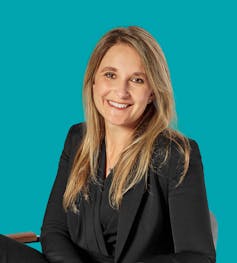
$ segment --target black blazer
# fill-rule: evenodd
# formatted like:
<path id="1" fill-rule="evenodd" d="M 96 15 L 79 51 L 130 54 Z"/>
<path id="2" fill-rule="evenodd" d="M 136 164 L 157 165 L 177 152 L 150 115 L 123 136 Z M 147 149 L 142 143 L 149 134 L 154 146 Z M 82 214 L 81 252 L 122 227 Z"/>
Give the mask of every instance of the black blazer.
<path id="1" fill-rule="evenodd" d="M 170 144 L 171 153 L 166 164 L 161 167 L 159 161 L 165 141 L 161 135 L 157 142 L 152 159 L 153 166 L 149 171 L 147 188 L 143 180 L 125 194 L 120 209 L 115 256 L 114 263 L 133 263 L 137 262 L 152 263 L 215 263 L 215 251 L 212 237 L 202 164 L 198 146 L 194 141 L 190 140 L 191 148 L 191 155 L 189 168 L 184 180 L 180 186 L 176 187 L 179 176 L 178 164 L 180 156 L 174 144 Z M 59 164 L 57 176 L 48 202 L 41 233 L 41 242 L 43 251 L 49 262 L 74 263 L 112 262 L 95 255 L 99 251 L 87 251 L 94 245 L 96 249 L 95 239 L 87 240 L 87 236 L 91 229 L 92 214 L 86 217 L 89 220 L 83 220 L 85 213 L 90 213 L 92 204 L 81 199 L 79 215 L 72 212 L 65 213 L 62 207 L 63 195 L 75 154 L 79 146 L 85 127 L 82 123 L 71 127 L 67 136 Z M 94 195 L 95 184 L 90 189 L 90 196 Z"/>

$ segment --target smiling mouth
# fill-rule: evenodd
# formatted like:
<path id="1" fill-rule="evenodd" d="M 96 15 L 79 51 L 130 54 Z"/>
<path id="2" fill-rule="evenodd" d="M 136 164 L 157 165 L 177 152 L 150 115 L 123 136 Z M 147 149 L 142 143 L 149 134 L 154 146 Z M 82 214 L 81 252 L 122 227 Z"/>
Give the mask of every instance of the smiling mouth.
<path id="1" fill-rule="evenodd" d="M 108 100 L 108 104 L 113 107 L 120 109 L 124 109 L 132 105 L 128 104 L 120 103 Z"/>

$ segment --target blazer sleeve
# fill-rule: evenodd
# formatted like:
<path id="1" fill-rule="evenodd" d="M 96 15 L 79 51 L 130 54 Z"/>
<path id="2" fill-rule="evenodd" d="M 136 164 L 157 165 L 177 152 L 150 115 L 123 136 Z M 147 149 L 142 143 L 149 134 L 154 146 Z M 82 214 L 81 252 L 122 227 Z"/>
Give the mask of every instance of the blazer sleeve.
<path id="1" fill-rule="evenodd" d="M 68 133 L 60 159 L 58 169 L 57 175 L 50 195 L 45 214 L 41 231 L 41 242 L 42 250 L 47 259 L 51 263 L 83 263 L 83 262 L 80 256 L 79 248 L 71 241 L 67 225 L 66 214 L 62 206 L 63 196 L 65 189 L 70 170 L 70 161 L 72 158 L 72 150 L 75 145 L 72 141 L 72 137 L 75 137 L 75 128 L 78 132 L 78 125 L 72 126 Z"/>
<path id="2" fill-rule="evenodd" d="M 209 212 L 205 186 L 204 180 L 203 167 L 198 145 L 195 141 L 190 140 L 191 151 L 189 167 L 184 179 L 178 187 L 177 185 L 179 174 L 177 167 L 179 160 L 179 154 L 177 150 L 172 150 L 171 155 L 171 164 L 169 169 L 168 198 L 169 211 L 174 247 L 174 253 L 167 255 L 159 255 L 148 262 L 151 263 L 216 263 L 216 258 L 211 229 Z"/>

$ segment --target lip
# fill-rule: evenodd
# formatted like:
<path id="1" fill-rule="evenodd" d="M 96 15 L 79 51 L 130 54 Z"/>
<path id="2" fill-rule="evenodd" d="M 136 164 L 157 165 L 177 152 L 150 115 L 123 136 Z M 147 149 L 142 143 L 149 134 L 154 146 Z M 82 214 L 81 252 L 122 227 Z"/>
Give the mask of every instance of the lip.
<path id="1" fill-rule="evenodd" d="M 124 110 L 131 106 L 132 105 L 128 103 L 124 103 L 111 100 L 107 100 L 107 104 L 111 107 L 115 108 L 119 110 Z"/>

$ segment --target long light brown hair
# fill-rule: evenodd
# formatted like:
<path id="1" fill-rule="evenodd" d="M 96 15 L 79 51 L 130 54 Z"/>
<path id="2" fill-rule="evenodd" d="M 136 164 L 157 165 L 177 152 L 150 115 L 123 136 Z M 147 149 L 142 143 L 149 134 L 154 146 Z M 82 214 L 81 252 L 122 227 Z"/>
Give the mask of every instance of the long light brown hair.
<path id="1" fill-rule="evenodd" d="M 95 79 L 95 75 L 104 56 L 109 49 L 116 44 L 123 43 L 128 45 L 136 50 L 142 61 L 148 81 L 154 95 L 153 103 L 148 104 L 142 117 L 135 128 L 132 142 L 122 153 L 114 169 L 113 179 L 110 189 L 110 202 L 113 207 L 119 208 L 124 194 L 142 179 L 147 177 L 148 169 L 150 168 L 152 155 L 155 141 L 161 133 L 171 141 L 175 142 L 179 151 L 183 157 L 183 167 L 179 182 L 184 178 L 188 168 L 190 150 L 188 140 L 180 133 L 171 127 L 171 123 L 176 118 L 173 94 L 169 72 L 165 57 L 157 41 L 146 31 L 139 27 L 131 26 L 126 28 L 117 28 L 110 31 L 102 37 L 96 46 L 92 54 L 87 67 L 84 79 L 83 94 L 86 123 L 86 131 L 82 142 L 76 154 L 70 175 L 64 195 L 63 205 L 65 209 L 74 208 L 79 192 L 86 200 L 89 194 L 88 187 L 90 183 L 97 183 L 97 174 L 99 153 L 102 142 L 105 136 L 105 130 L 103 117 L 99 113 L 96 108 L 93 99 L 92 87 Z M 169 153 L 169 149 L 167 147 L 164 161 L 165 162 Z"/>

